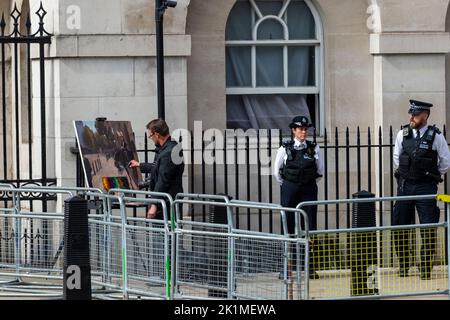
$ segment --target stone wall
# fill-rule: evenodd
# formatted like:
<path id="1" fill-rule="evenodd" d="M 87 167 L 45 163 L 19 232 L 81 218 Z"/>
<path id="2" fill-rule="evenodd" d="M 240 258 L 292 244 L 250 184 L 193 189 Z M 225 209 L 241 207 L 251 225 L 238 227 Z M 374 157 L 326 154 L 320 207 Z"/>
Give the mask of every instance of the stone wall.
<path id="1" fill-rule="evenodd" d="M 47 21 L 48 31 L 54 34 L 53 40 L 48 52 L 47 74 L 48 122 L 52 124 L 48 129 L 48 136 L 54 152 L 54 163 L 49 163 L 58 179 L 58 185 L 75 185 L 75 158 L 68 149 L 75 144 L 72 120 L 91 120 L 101 116 L 109 119 L 130 121 L 135 132 L 139 148 L 143 148 L 145 125 L 152 119 L 157 117 L 156 78 L 156 40 L 154 28 L 154 1 L 148 0 L 103 0 L 93 1 L 81 0 L 75 1 L 62 0 L 58 1 L 42 1 L 48 13 Z M 177 8 L 168 10 L 165 16 L 165 51 L 166 119 L 171 129 L 187 127 L 187 118 L 186 57 L 190 55 L 190 37 L 185 34 L 184 16 L 189 1 L 179 1 Z M 80 21 L 79 28 L 75 28 L 68 22 L 74 14 L 74 4 L 79 11 Z M 35 100 L 40 98 L 39 87 L 33 93 Z M 31 0 L 32 6 L 39 2 Z"/>

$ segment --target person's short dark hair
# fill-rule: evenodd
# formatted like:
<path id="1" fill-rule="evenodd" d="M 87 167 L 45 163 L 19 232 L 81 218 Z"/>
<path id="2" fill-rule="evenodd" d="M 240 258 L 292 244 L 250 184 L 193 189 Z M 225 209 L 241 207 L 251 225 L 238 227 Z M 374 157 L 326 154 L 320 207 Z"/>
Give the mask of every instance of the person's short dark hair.
<path id="1" fill-rule="evenodd" d="M 145 127 L 153 133 L 157 133 L 161 135 L 162 136 L 166 136 L 170 134 L 169 128 L 166 122 L 162 119 L 155 119 L 151 121 Z"/>

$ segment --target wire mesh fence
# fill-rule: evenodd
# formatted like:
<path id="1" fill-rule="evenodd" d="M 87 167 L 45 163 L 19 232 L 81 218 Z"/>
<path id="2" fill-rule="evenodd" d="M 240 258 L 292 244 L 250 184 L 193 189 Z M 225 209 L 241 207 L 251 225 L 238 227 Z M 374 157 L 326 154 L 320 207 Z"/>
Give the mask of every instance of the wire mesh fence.
<path id="1" fill-rule="evenodd" d="M 169 235 L 165 230 L 163 221 L 130 219 L 126 227 L 127 259 L 127 273 L 129 280 L 128 282 L 129 292 L 139 293 L 161 298 L 166 298 L 168 294 L 169 261 L 170 255 L 169 247 L 170 247 Z"/>
<path id="2" fill-rule="evenodd" d="M 195 200 L 168 200 L 169 206 L 164 206 L 165 201 L 159 199 L 127 197 L 123 194 L 111 195 L 80 191 L 80 196 L 97 196 L 95 214 L 89 214 L 90 265 L 95 298 L 210 299 L 260 299 L 283 300 L 375 298 L 443 294 L 449 294 L 448 259 L 448 223 L 339 229 L 314 231 L 302 230 L 298 218 L 296 235 L 265 233 L 235 228 L 232 211 L 237 209 L 270 210 L 279 215 L 285 226 L 285 211 L 291 210 L 303 215 L 301 208 L 294 209 L 254 202 L 232 201 L 220 196 L 194 195 Z M 62 290 L 61 282 L 64 265 L 64 215 L 59 212 L 31 212 L 22 208 L 20 198 L 15 195 L 12 207 L 0 209 L 0 276 L 24 284 L 22 277 L 40 278 L 43 282 L 36 291 L 50 295 Z M 126 209 L 137 202 L 162 204 L 164 211 L 164 220 L 130 217 Z M 195 204 L 210 207 L 212 217 L 221 223 L 193 222 L 188 215 L 183 218 L 178 207 L 180 203 L 187 206 Z M 398 201 L 409 197 L 398 198 L 347 199 L 334 201 L 340 203 Z M 4 281 L 0 281 L 0 290 L 12 289 Z M 333 203 L 317 201 L 314 205 L 329 205 Z M 119 212 L 113 210 L 112 202 L 117 203 Z M 168 211 L 178 214 L 170 218 Z M 436 197 L 430 194 L 421 198 Z M 54 280 L 51 284 L 47 283 L 48 278 Z M 46 285 L 54 287 L 43 290 Z M 11 191 L 18 195 L 21 191 Z"/>
<path id="3" fill-rule="evenodd" d="M 175 277 L 175 297 L 209 298 L 228 297 L 228 274 L 229 262 L 228 258 L 231 249 L 227 235 L 228 229 L 227 225 L 217 225 L 202 223 L 192 223 L 184 221 L 178 221 L 177 227 L 175 257 L 176 264 Z"/>
<path id="4" fill-rule="evenodd" d="M 304 240 L 298 239 L 290 239 L 285 237 L 267 238 L 257 236 L 254 238 L 248 238 L 244 232 L 237 236 L 235 243 L 235 265 L 234 272 L 235 290 L 234 294 L 235 298 L 257 299 L 286 300 L 298 300 L 306 298 L 306 279 L 307 275 L 306 258 L 306 244 Z"/>
<path id="5" fill-rule="evenodd" d="M 448 292 L 448 274 L 446 260 L 445 232 L 446 224 L 427 226 L 423 225 L 407 226 L 402 226 L 402 229 L 378 228 L 362 231 L 356 229 L 333 232 L 319 233 L 315 235 L 317 242 L 334 240 L 335 246 L 317 246 L 317 250 L 310 260 L 319 275 L 318 279 L 310 280 L 310 299 L 325 299 L 348 298 L 362 296 L 418 295 L 425 294 L 440 294 Z M 392 261 L 390 251 L 395 256 Z"/>
<path id="6" fill-rule="evenodd" d="M 122 290 L 123 285 L 122 278 L 122 252 L 121 248 L 122 238 L 122 225 L 118 222 L 108 221 L 106 222 L 101 220 L 100 217 L 95 217 L 98 219 L 89 219 L 89 231 L 90 253 L 92 279 L 92 283 L 104 286 L 111 290 Z"/>

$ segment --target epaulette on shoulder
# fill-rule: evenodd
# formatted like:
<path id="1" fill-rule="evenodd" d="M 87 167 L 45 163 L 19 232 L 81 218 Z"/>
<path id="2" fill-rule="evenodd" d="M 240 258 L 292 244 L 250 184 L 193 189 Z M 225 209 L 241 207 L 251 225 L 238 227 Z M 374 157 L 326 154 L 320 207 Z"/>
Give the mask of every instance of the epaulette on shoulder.
<path id="1" fill-rule="evenodd" d="M 294 141 L 292 140 L 286 140 L 282 142 L 282 146 L 286 148 L 286 147 L 290 147 L 294 145 Z"/>
<path id="2" fill-rule="evenodd" d="M 406 125 L 402 125 L 401 128 L 402 130 L 406 128 L 409 128 L 409 124 L 404 124 Z"/>
<path id="3" fill-rule="evenodd" d="M 401 129 L 403 137 L 407 137 L 410 136 L 410 129 L 411 131 L 409 124 L 407 125 L 401 126 Z"/>
<path id="4" fill-rule="evenodd" d="M 441 134 L 441 131 L 437 128 L 435 124 L 432 126 L 431 127 L 435 132 L 437 134 Z"/>

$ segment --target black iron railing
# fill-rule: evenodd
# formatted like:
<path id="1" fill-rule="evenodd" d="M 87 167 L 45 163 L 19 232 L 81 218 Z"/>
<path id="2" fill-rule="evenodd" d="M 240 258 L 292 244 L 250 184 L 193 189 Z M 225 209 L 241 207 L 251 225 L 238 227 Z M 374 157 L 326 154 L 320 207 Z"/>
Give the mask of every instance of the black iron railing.
<path id="1" fill-rule="evenodd" d="M 5 13 L 1 14 L 0 24 L 1 78 L 1 94 L 0 99 L 2 120 L 0 126 L 2 137 L 0 141 L 0 150 L 2 150 L 2 165 L 0 169 L 0 183 L 5 183 L 20 187 L 56 186 L 56 179 L 48 176 L 47 165 L 47 140 L 45 70 L 45 47 L 51 43 L 51 34 L 45 30 L 44 19 L 47 13 L 41 5 L 35 13 L 37 24 L 33 32 L 29 9 L 20 11 L 15 4 L 7 22 Z M 44 259 L 40 252 L 49 250 L 49 226 L 47 221 L 43 221 L 41 225 L 33 225 L 32 221 L 24 230 L 25 256 L 31 265 L 38 263 L 47 265 L 51 263 L 46 256 Z M 1 256 L 7 260 L 14 246 L 11 236 L 15 231 L 9 218 L 3 217 L 0 229 L 0 244 Z M 57 201 L 56 195 L 43 193 L 35 194 L 29 192 L 20 194 L 21 199 L 29 201 L 30 212 L 39 205 L 39 209 L 47 213 L 49 201 Z M 39 106 L 33 106 L 33 99 L 32 92 L 33 82 L 39 82 Z M 12 198 L 9 192 L 0 192 L 0 197 L 3 207 L 10 207 Z M 32 58 L 39 64 L 36 73 L 32 75 L 32 59 L 31 53 L 33 46 L 38 47 L 38 55 Z M 35 135 L 40 135 L 40 140 L 33 141 Z M 33 121 L 33 116 L 39 117 L 38 121 Z"/>
<path id="2" fill-rule="evenodd" d="M 282 138 L 280 130 L 272 130 L 263 135 L 258 133 L 253 135 L 239 136 L 225 129 L 222 136 L 227 143 L 215 143 L 214 138 L 209 141 L 204 140 L 205 135 L 202 131 L 201 143 L 195 142 L 193 136 L 177 139 L 182 143 L 186 162 L 185 173 L 187 177 L 186 191 L 192 193 L 226 194 L 235 199 L 274 203 L 280 203 L 280 188 L 272 174 L 272 165 L 278 148 L 287 137 Z M 370 128 L 363 132 L 358 126 L 353 132 L 349 127 L 342 130 L 335 128 L 331 135 L 327 129 L 322 137 L 316 137 L 313 132 L 310 138 L 319 144 L 324 162 L 324 177 L 318 182 L 320 199 L 352 198 L 352 194 L 365 189 L 379 196 L 392 196 L 396 195 L 393 161 L 394 135 L 398 132 L 391 127 L 384 134 L 381 127 L 376 130 L 375 136 Z M 279 216 L 270 211 L 248 209 L 244 211 L 236 209 L 234 213 L 236 227 L 252 230 L 272 232 L 281 232 Z M 335 204 L 319 208 L 318 229 L 351 228 L 351 206 Z M 377 212 L 379 225 L 390 225 L 393 202 L 389 205 L 379 204 Z M 188 209 L 195 221 L 208 221 L 208 209 L 205 205 L 198 208 L 194 206 Z M 154 150 L 149 148 L 145 137 L 144 148 L 138 151 L 141 161 L 152 162 Z M 78 161 L 77 186 L 84 186 L 84 178 L 80 161 Z M 447 193 L 447 175 L 445 175 L 441 191 Z M 215 161 L 207 161 L 207 154 Z"/>
<path id="3" fill-rule="evenodd" d="M 12 29 L 8 31 L 4 13 L 3 12 L 0 21 L 1 69 L 2 85 L 1 92 L 2 124 L 1 128 L 2 136 L 3 165 L 0 177 L 0 183 L 9 183 L 17 187 L 24 186 L 50 186 L 56 184 L 56 179 L 48 177 L 47 167 L 46 114 L 45 61 L 45 46 L 51 43 L 51 34 L 46 31 L 44 25 L 44 18 L 47 13 L 41 4 L 35 14 L 39 25 L 32 33 L 32 24 L 29 12 L 22 14 L 15 4 L 10 16 Z M 38 113 L 33 113 L 32 85 L 33 80 L 39 82 L 40 93 L 39 91 L 40 104 Z M 37 58 L 39 63 L 39 75 L 32 75 L 31 60 L 32 62 L 31 51 L 32 46 L 39 46 L 39 53 Z M 40 151 L 36 153 L 36 144 L 33 144 L 33 130 L 40 133 Z M 33 114 L 40 116 L 39 127 L 33 129 Z M 42 197 L 44 211 L 47 211 L 47 201 L 56 199 L 47 199 L 45 193 Z M 40 169 L 34 165 L 36 156 L 40 157 Z M 8 100 L 7 91 L 8 84 L 11 88 L 12 97 Z M 28 170 L 21 170 L 25 162 Z M 10 53 L 10 60 L 7 55 L 7 48 Z M 0 200 L 11 200 L 7 197 Z M 21 48 L 25 54 L 20 54 Z M 10 63 L 10 68 L 7 68 L 7 63 Z M 8 118 L 14 112 L 14 117 Z M 30 196 L 30 201 L 36 199 Z M 9 136 L 8 132 L 14 132 Z M 25 144 L 26 148 L 21 148 Z"/>

